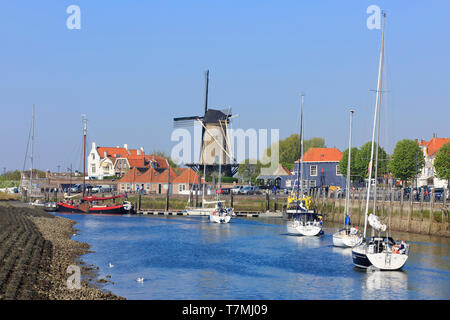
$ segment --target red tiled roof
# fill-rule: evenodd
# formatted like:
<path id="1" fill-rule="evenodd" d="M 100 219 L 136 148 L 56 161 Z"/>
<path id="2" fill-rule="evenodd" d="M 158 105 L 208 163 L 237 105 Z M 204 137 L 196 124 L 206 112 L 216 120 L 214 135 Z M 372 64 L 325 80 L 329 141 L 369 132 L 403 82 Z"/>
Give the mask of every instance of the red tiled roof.
<path id="1" fill-rule="evenodd" d="M 161 172 L 159 172 L 153 168 L 149 168 L 144 170 L 141 170 L 135 167 L 129 171 L 120 179 L 120 183 L 168 183 L 168 172 L 170 169 L 170 183 L 172 183 L 177 176 L 171 167 L 168 171 L 167 169 Z"/>
<path id="2" fill-rule="evenodd" d="M 120 157 L 126 157 L 128 156 L 128 152 L 127 149 L 123 148 L 109 147 L 97 147 L 97 151 L 102 159 L 104 156 L 105 151 L 107 152 L 107 156 L 110 157 L 116 157 L 117 154 Z"/>
<path id="3" fill-rule="evenodd" d="M 182 169 L 179 175 L 179 176 L 175 178 L 173 182 L 176 183 L 183 183 L 188 184 L 198 183 L 199 177 L 199 176 L 195 171 L 190 168 L 179 168 L 178 170 Z M 201 179 L 201 183 L 203 184 L 205 180 Z"/>
<path id="4" fill-rule="evenodd" d="M 303 157 L 303 161 L 306 162 L 338 162 L 341 160 L 343 153 L 336 148 L 310 148 L 304 153 Z M 299 163 L 299 160 L 295 161 Z"/>
<path id="5" fill-rule="evenodd" d="M 292 175 L 292 173 L 287 167 L 283 166 L 282 167 L 286 172 L 288 175 Z"/>
<path id="6" fill-rule="evenodd" d="M 431 140 L 427 142 L 422 140 L 423 141 L 419 142 L 419 146 L 425 146 L 426 148 L 425 152 L 428 156 L 432 156 L 439 151 L 442 146 L 447 143 L 450 142 L 450 138 L 432 138 Z"/>

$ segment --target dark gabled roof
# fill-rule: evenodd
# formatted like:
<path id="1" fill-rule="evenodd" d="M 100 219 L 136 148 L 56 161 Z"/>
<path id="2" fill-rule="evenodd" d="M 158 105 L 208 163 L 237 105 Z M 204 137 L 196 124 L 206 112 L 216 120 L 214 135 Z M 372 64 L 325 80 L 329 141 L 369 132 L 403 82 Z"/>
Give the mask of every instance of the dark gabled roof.
<path id="1" fill-rule="evenodd" d="M 210 123 L 219 123 L 219 119 L 220 121 L 224 121 L 227 120 L 228 116 L 231 116 L 232 115 L 227 115 L 222 112 L 223 111 L 212 109 L 208 109 L 204 117 L 204 122 L 205 124 Z"/>

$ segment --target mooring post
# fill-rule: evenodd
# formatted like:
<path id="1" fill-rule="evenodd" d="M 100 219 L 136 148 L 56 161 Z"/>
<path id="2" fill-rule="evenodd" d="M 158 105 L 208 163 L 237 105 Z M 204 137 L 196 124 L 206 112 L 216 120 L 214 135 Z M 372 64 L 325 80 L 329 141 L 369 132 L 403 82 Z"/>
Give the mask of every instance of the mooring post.
<path id="1" fill-rule="evenodd" d="M 430 195 L 430 206 L 429 225 L 428 234 L 431 234 L 432 225 L 433 219 L 434 218 L 433 215 L 434 196 L 434 190 L 431 190 Z"/>
<path id="2" fill-rule="evenodd" d="M 394 194 L 393 196 L 392 188 L 390 191 L 390 200 L 389 217 L 389 228 L 391 228 L 391 224 L 393 211 L 393 202 L 394 198 L 393 200 Z"/>
<path id="3" fill-rule="evenodd" d="M 362 202 L 362 189 L 359 189 L 358 204 L 358 225 L 361 225 L 361 218 Z"/>
<path id="4" fill-rule="evenodd" d="M 403 210 L 404 194 L 404 189 L 402 185 L 401 191 L 400 206 L 400 219 L 402 218 L 403 214 Z"/>
<path id="5" fill-rule="evenodd" d="M 269 194 L 266 190 L 266 201 L 265 199 L 266 207 L 266 211 L 269 211 Z"/>
<path id="6" fill-rule="evenodd" d="M 424 196 L 424 192 L 420 192 L 420 216 L 422 222 L 423 220 L 423 210 Z"/>
<path id="7" fill-rule="evenodd" d="M 409 209 L 407 221 L 407 231 L 408 233 L 410 229 L 410 225 L 413 213 L 413 199 L 411 187 L 409 197 Z"/>
<path id="8" fill-rule="evenodd" d="M 139 192 L 138 201 L 138 211 L 142 210 L 141 209 L 141 198 L 142 194 L 140 193 Z"/>
<path id="9" fill-rule="evenodd" d="M 232 209 L 234 207 L 233 194 L 233 193 L 230 189 L 230 205 Z"/>

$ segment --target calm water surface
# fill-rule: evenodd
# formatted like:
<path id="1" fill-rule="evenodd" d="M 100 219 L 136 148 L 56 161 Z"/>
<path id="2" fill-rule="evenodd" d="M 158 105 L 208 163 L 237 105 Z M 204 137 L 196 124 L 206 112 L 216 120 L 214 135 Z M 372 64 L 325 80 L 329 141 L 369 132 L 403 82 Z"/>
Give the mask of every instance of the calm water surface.
<path id="1" fill-rule="evenodd" d="M 410 243 L 410 256 L 403 271 L 389 272 L 362 272 L 352 266 L 351 249 L 334 248 L 332 244 L 332 234 L 341 226 L 328 224 L 324 227 L 325 235 L 311 238 L 287 235 L 284 221 L 279 218 L 233 219 L 230 224 L 221 225 L 210 223 L 206 217 L 166 216 L 125 216 L 71 215 L 57 214 L 77 221 L 78 235 L 72 239 L 89 243 L 93 252 L 83 256 L 84 262 L 99 266 L 99 277 L 110 275 L 114 284 L 106 284 L 104 288 L 129 299 L 323 299 L 450 299 L 450 240 L 427 236 L 402 233 L 394 233 L 394 237 L 402 237 Z M 142 284 L 135 281 L 138 277 L 146 278 Z M 113 264 L 114 268 L 109 268 L 109 263 Z"/>

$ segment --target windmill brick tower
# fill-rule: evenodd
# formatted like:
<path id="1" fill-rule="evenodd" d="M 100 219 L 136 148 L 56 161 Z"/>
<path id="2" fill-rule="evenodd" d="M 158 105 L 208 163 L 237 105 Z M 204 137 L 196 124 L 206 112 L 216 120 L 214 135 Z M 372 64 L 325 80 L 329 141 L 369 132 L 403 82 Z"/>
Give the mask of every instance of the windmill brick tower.
<path id="1" fill-rule="evenodd" d="M 197 122 L 201 124 L 202 128 L 201 141 L 201 145 L 198 163 L 185 164 L 197 172 L 205 169 L 208 174 L 215 172 L 219 172 L 219 163 L 221 172 L 226 176 L 233 176 L 237 171 L 238 165 L 234 159 L 230 141 L 232 136 L 230 128 L 232 116 L 230 108 L 223 110 L 212 109 L 208 108 L 209 69 L 205 72 L 206 80 L 206 87 L 204 108 L 204 112 L 203 116 L 191 116 L 174 118 L 174 127 L 185 127 L 192 126 Z"/>

